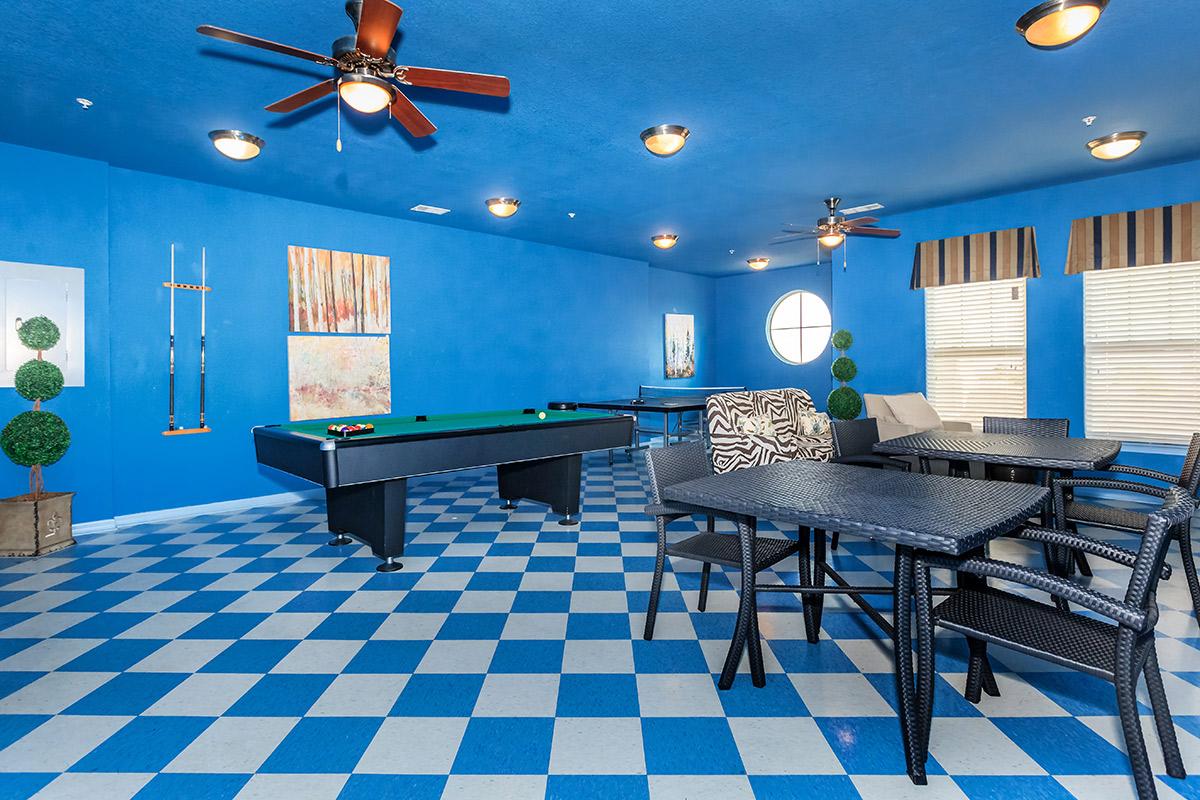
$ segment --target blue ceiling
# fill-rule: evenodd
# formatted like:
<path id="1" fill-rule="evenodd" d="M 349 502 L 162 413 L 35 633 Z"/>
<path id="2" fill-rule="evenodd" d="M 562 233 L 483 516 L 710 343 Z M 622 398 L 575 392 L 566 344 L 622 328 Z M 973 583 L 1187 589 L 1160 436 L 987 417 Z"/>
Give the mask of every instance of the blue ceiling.
<path id="1" fill-rule="evenodd" d="M 514 87 L 508 101 L 413 88 L 408 93 L 441 130 L 427 140 L 413 140 L 383 116 L 344 116 L 344 153 L 335 152 L 336 115 L 333 97 L 286 117 L 269 114 L 262 106 L 329 76 L 317 65 L 199 36 L 193 29 L 204 22 L 321 52 L 352 28 L 339 0 L 217 0 L 168 3 L 7 0 L 0 9 L 6 44 L 0 71 L 0 140 L 104 160 L 111 164 L 315 202 L 645 260 L 661 267 L 716 275 L 745 269 L 745 257 L 769 253 L 777 265 L 811 261 L 812 243 L 767 247 L 782 222 L 810 223 L 823 212 L 822 197 L 838 193 L 849 206 L 878 200 L 891 212 L 1200 157 L 1200 4 L 1193 0 L 1113 0 L 1096 29 L 1073 47 L 1048 52 L 1031 49 L 1013 32 L 1013 23 L 1035 0 L 847 0 L 817 3 L 644 0 L 598 3 L 411 0 L 404 5 L 398 61 L 414 65 L 506 74 Z M 1144 149 L 1124 161 L 1106 164 L 1088 157 L 1082 144 L 1093 135 L 1128 129 L 1149 131 Z M 246 129 L 268 140 L 260 159 L 239 164 L 220 157 L 206 139 L 209 129 Z M 643 151 L 637 133 L 662 121 L 686 124 L 694 134 L 680 155 L 662 160 Z M 482 201 L 497 194 L 521 197 L 522 210 L 508 221 L 490 217 Z M 648 239 L 657 232 L 677 232 L 681 243 L 669 253 L 653 250 Z M 406 211 L 417 202 L 449 207 L 453 213 L 438 219 Z M 75 105 L 77 95 L 96 102 L 88 112 Z M 1079 120 L 1090 113 L 1100 118 L 1090 131 Z"/>

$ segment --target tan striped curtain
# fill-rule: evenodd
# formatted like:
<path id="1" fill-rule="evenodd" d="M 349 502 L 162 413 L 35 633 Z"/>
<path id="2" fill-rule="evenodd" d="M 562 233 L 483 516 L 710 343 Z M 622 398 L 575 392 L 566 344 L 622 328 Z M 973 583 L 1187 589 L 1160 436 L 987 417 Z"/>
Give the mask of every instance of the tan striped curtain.
<path id="1" fill-rule="evenodd" d="M 1189 203 L 1076 219 L 1072 224 L 1065 274 L 1080 274 L 1088 271 L 1185 262 L 1200 261 L 1200 201 Z"/>
<path id="2" fill-rule="evenodd" d="M 915 289 L 1025 277 L 1034 278 L 1041 276 L 1034 227 L 1022 227 L 917 243 L 910 288 Z"/>

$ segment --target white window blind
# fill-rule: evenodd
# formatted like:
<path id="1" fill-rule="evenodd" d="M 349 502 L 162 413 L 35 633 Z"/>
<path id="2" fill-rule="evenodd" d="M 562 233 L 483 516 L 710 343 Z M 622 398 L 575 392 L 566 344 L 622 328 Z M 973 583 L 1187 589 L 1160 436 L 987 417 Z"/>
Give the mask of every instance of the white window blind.
<path id="1" fill-rule="evenodd" d="M 1024 417 L 1026 413 L 1026 279 L 1018 279 L 925 288 L 927 393 L 928 399 L 944 420 L 970 422 L 979 430 L 984 416 Z"/>
<path id="2" fill-rule="evenodd" d="M 1089 437 L 1112 438 L 1128 441 L 1156 443 L 1187 443 L 1193 431 L 1200 430 L 1200 262 L 1088 272 L 1084 274 L 1085 406 L 1086 433 Z"/>

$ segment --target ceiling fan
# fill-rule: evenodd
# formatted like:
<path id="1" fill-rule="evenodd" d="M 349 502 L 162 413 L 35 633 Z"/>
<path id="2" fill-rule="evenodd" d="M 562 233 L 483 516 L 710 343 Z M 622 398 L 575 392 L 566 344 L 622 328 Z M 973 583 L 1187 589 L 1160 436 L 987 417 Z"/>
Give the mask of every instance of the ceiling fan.
<path id="1" fill-rule="evenodd" d="M 509 78 L 501 76 L 398 65 L 392 44 L 403 9 L 388 0 L 348 0 L 345 5 L 346 12 L 356 26 L 357 34 L 340 37 L 333 42 L 330 56 L 209 25 L 198 26 L 197 33 L 310 61 L 337 69 L 336 76 L 266 106 L 266 110 L 278 113 L 289 113 L 337 91 L 342 99 L 353 108 L 364 113 L 375 113 L 387 108 L 392 116 L 416 138 L 435 133 L 436 127 L 403 93 L 395 84 L 434 88 L 507 98 L 510 90 Z"/>
<path id="2" fill-rule="evenodd" d="M 902 233 L 898 230 L 873 227 L 879 220 L 874 217 L 865 216 L 848 219 L 846 214 L 878 209 L 881 205 L 875 204 L 848 209 L 839 214 L 837 210 L 842 198 L 832 197 L 825 200 L 829 215 L 818 219 L 815 228 L 799 229 L 794 225 L 787 225 L 783 230 L 784 235 L 771 239 L 770 244 L 779 244 L 793 241 L 816 238 L 824 247 L 833 248 L 842 244 L 848 236 L 861 236 L 881 238 L 898 238 Z"/>

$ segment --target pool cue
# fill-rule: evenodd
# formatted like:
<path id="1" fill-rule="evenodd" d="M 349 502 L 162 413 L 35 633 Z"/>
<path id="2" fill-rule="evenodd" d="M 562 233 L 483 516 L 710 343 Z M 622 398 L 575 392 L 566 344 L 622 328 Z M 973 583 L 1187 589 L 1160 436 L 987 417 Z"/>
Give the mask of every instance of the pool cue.
<path id="1" fill-rule="evenodd" d="M 205 428 L 205 379 L 206 375 L 205 364 L 206 314 L 206 248 L 202 247 L 202 264 L 201 287 L 200 293 L 201 297 L 201 313 L 200 350 L 200 376 L 199 399 L 200 406 L 199 417 L 199 428 Z"/>
<path id="2" fill-rule="evenodd" d="M 169 430 L 175 430 L 175 415 L 174 411 L 175 399 L 175 244 L 171 243 L 171 271 L 169 341 Z"/>

